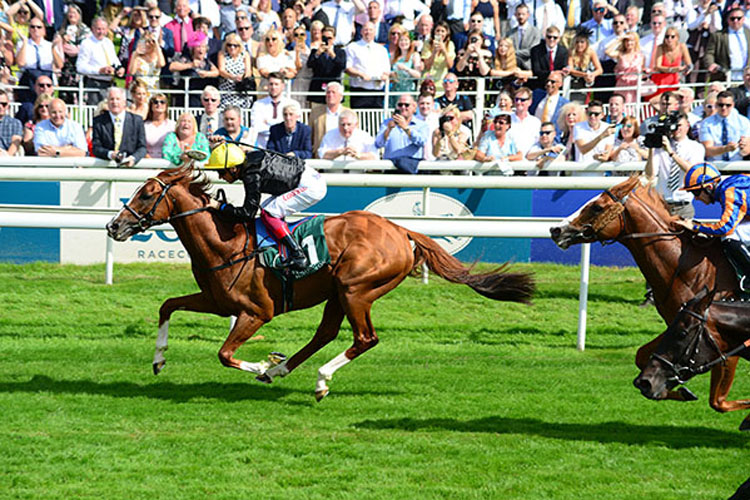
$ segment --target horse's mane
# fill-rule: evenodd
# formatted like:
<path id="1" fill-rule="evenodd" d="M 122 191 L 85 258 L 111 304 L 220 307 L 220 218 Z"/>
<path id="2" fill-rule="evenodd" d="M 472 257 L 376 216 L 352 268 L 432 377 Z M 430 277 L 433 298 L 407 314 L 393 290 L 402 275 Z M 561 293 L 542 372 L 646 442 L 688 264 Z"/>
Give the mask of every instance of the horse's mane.
<path id="1" fill-rule="evenodd" d="M 197 197 L 202 198 L 210 196 L 208 191 L 212 184 L 210 180 L 202 171 L 197 171 L 193 168 L 192 161 L 186 164 L 172 169 L 164 170 L 159 176 L 165 182 L 179 184 L 185 184 L 190 194 Z"/>
<path id="2" fill-rule="evenodd" d="M 621 198 L 631 191 L 637 191 L 641 200 L 646 203 L 658 213 L 667 224 L 671 225 L 672 221 L 676 220 L 680 217 L 671 215 L 667 204 L 663 197 L 651 184 L 647 184 L 643 182 L 644 177 L 640 174 L 632 174 L 629 179 L 619 184 L 611 189 L 612 193 Z"/>

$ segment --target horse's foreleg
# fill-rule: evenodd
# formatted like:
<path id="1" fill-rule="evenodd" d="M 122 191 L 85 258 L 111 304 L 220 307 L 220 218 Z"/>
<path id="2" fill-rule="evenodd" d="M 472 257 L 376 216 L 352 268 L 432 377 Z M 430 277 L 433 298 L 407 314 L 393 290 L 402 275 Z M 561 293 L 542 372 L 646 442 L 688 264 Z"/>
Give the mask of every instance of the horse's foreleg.
<path id="1" fill-rule="evenodd" d="M 736 367 L 739 357 L 730 357 L 724 364 L 714 367 L 711 371 L 711 375 L 710 398 L 709 402 L 711 407 L 715 410 L 722 413 L 750 408 L 750 400 L 726 400 L 733 383 Z"/>
<path id="2" fill-rule="evenodd" d="M 222 346 L 218 354 L 220 362 L 225 366 L 257 374 L 263 374 L 271 364 L 264 361 L 257 363 L 251 363 L 237 359 L 233 356 L 239 348 L 250 338 L 254 335 L 257 331 L 266 321 L 261 319 L 257 316 L 244 313 L 239 314 L 229 335 Z"/>
<path id="3" fill-rule="evenodd" d="M 158 375 L 162 369 L 166 361 L 163 353 L 168 349 L 168 340 L 169 320 L 173 312 L 177 310 L 182 310 L 198 312 L 216 313 L 216 306 L 213 298 L 208 295 L 201 293 L 167 299 L 160 308 L 159 315 L 159 326 L 153 363 L 153 370 L 155 375 Z"/>

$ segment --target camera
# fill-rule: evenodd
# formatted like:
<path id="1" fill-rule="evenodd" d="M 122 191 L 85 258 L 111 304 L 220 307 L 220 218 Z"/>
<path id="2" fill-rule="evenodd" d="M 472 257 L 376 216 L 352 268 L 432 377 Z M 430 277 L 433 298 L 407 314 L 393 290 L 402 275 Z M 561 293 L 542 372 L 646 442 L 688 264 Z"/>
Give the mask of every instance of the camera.
<path id="1" fill-rule="evenodd" d="M 448 114 L 446 115 L 442 115 L 439 119 L 439 129 L 441 132 L 441 134 L 444 134 L 443 127 L 445 123 L 452 121 L 453 117 L 453 116 Z"/>
<path id="2" fill-rule="evenodd" d="M 662 141 L 662 137 L 670 137 L 671 133 L 677 129 L 680 120 L 679 113 L 680 112 L 674 111 L 670 113 L 660 115 L 655 123 L 650 123 L 647 128 L 647 132 L 644 139 L 644 145 L 649 148 L 660 148 L 663 146 Z"/>
<path id="3" fill-rule="evenodd" d="M 328 45 L 331 43 L 332 39 L 332 37 L 325 37 L 325 35 L 322 39 L 325 44 Z"/>
<path id="4" fill-rule="evenodd" d="M 114 156 L 114 160 L 116 163 L 120 163 L 124 160 L 127 155 L 128 154 L 124 151 L 118 151 Z"/>

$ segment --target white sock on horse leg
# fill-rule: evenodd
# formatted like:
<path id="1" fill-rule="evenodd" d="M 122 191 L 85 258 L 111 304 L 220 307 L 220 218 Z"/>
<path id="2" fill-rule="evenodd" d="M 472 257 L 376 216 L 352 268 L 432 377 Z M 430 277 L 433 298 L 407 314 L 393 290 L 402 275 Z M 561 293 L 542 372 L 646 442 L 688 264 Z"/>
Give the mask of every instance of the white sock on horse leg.
<path id="1" fill-rule="evenodd" d="M 169 320 L 166 320 L 163 324 L 159 326 L 156 342 L 156 346 L 154 359 L 154 363 L 160 362 L 164 360 L 163 352 L 167 350 L 168 346 L 168 340 Z"/>
<path id="2" fill-rule="evenodd" d="M 320 368 L 318 372 L 318 379 L 316 387 L 316 390 L 325 390 L 327 386 L 326 382 L 331 380 L 333 374 L 340 368 L 352 361 L 346 356 L 346 351 L 344 351 Z"/>
<path id="3" fill-rule="evenodd" d="M 249 372 L 260 375 L 266 372 L 270 365 L 267 361 L 262 361 L 257 363 L 253 363 L 244 361 L 240 361 L 239 366 L 240 370 Z"/>

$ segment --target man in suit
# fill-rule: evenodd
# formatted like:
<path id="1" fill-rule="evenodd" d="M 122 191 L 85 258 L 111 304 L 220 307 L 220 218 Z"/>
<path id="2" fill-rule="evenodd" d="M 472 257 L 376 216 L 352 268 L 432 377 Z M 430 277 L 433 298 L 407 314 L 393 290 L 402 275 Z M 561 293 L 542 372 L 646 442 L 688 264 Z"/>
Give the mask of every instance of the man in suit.
<path id="1" fill-rule="evenodd" d="M 742 80 L 743 67 L 747 66 L 750 43 L 750 29 L 743 26 L 745 18 L 743 9 L 735 8 L 730 10 L 727 19 L 727 30 L 711 34 L 704 58 L 704 64 L 713 77 L 720 76 L 724 80 L 724 75 L 715 75 L 726 70 L 731 70 L 731 80 Z"/>
<path id="2" fill-rule="evenodd" d="M 560 32 L 556 26 L 550 26 L 545 33 L 545 40 L 531 49 L 531 67 L 533 74 L 538 78 L 529 81 L 529 85 L 533 88 L 539 88 L 546 83 L 551 72 L 561 70 L 568 65 L 568 51 L 560 43 Z"/>
<path id="3" fill-rule="evenodd" d="M 283 153 L 289 156 L 293 156 L 304 160 L 312 158 L 311 130 L 309 126 L 299 121 L 301 114 L 300 108 L 298 102 L 292 102 L 283 107 L 282 111 L 283 115 L 283 122 L 275 125 L 271 126 L 267 148 L 272 151 Z"/>
<path id="4" fill-rule="evenodd" d="M 93 121 L 92 148 L 94 156 L 101 159 L 114 161 L 120 166 L 131 167 L 140 161 L 146 154 L 146 146 L 144 125 L 141 117 L 126 110 L 126 96 L 124 88 L 112 87 L 107 92 L 108 111 L 97 116 Z"/>
<path id="5" fill-rule="evenodd" d="M 510 30 L 509 35 L 513 42 L 515 50 L 518 67 L 525 70 L 530 69 L 530 53 L 532 48 L 539 44 L 541 38 L 541 34 L 538 29 L 529 23 L 529 8 L 524 2 L 516 7 L 515 16 L 518 22 L 518 26 Z"/>
<path id="6" fill-rule="evenodd" d="M 321 144 L 322 140 L 326 133 L 338 127 L 339 117 L 342 112 L 349 109 L 345 107 L 341 104 L 343 99 L 343 86 L 337 82 L 330 82 L 326 87 L 325 104 L 313 104 L 311 110 L 309 120 L 312 127 L 312 135 L 313 151 L 317 151 Z"/>
<path id="7" fill-rule="evenodd" d="M 743 72 L 743 84 L 729 89 L 734 98 L 735 106 L 738 112 L 744 116 L 748 116 L 748 109 L 750 109 L 750 66 L 746 66 Z M 16 115 L 17 119 L 18 115 Z"/>
<path id="8" fill-rule="evenodd" d="M 563 106 L 569 102 L 560 93 L 563 83 L 563 75 L 561 71 L 553 71 L 549 75 L 546 81 L 545 86 L 546 91 L 539 89 L 535 89 L 532 94 L 532 103 L 529 111 L 542 122 L 551 122 L 556 123 Z"/>
<path id="9" fill-rule="evenodd" d="M 36 5 L 42 10 L 43 14 L 42 20 L 47 27 L 47 35 L 52 34 L 49 32 L 56 33 L 61 27 L 65 16 L 63 7 L 65 3 L 61 0 L 33 0 Z"/>
<path id="10" fill-rule="evenodd" d="M 382 9 L 380 3 L 376 0 L 371 0 L 367 6 L 367 18 L 375 27 L 375 42 L 382 44 L 388 44 L 388 32 L 390 27 L 388 23 L 383 20 L 382 15 Z M 362 24 L 356 23 L 354 41 L 359 41 L 362 37 L 361 32 L 362 28 Z"/>

